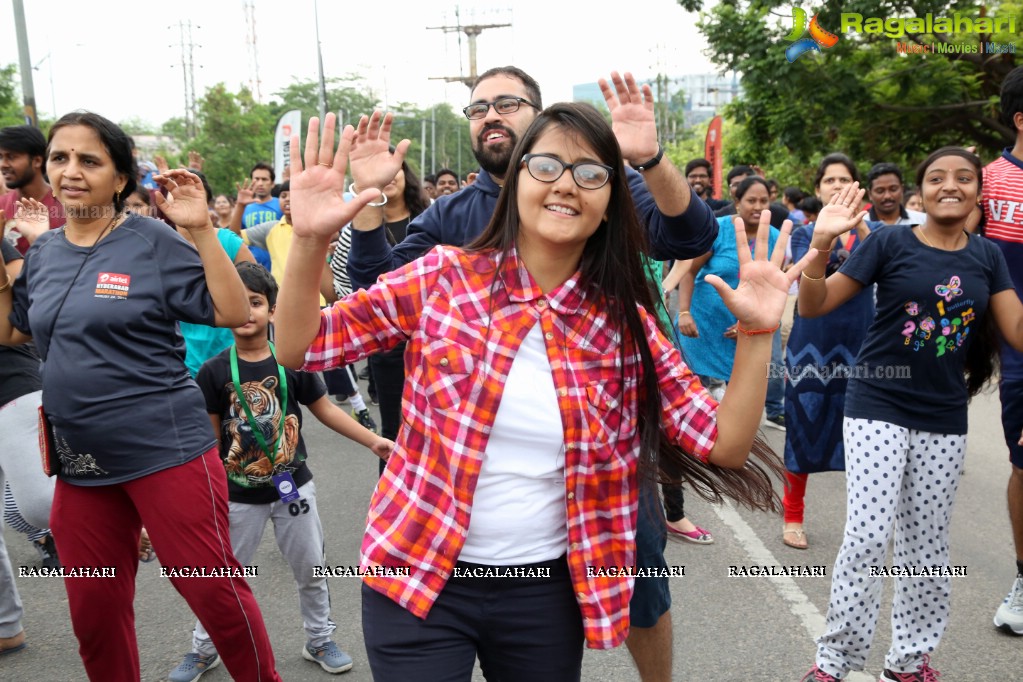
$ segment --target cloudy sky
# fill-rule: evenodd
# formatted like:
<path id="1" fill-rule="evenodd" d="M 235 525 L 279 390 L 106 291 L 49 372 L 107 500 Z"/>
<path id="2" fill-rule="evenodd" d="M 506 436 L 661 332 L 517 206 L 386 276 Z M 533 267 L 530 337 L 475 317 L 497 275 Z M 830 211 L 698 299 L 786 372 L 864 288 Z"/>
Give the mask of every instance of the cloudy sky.
<path id="1" fill-rule="evenodd" d="M 232 90 L 250 82 L 248 31 L 242 0 L 184 0 L 176 3 L 156 4 L 114 0 L 98 3 L 24 0 L 37 107 L 43 115 L 61 114 L 79 108 L 92 110 L 118 121 L 136 117 L 155 125 L 184 112 L 181 23 L 191 22 L 195 89 L 198 96 L 214 83 L 223 82 Z M 684 12 L 673 0 L 631 0 L 611 5 L 573 0 L 510 0 L 506 3 L 464 2 L 459 11 L 461 24 L 512 24 L 482 31 L 477 44 L 478 70 L 511 63 L 537 78 L 547 103 L 571 98 L 572 84 L 594 81 L 612 70 L 631 70 L 640 80 L 661 71 L 673 76 L 714 71 L 703 51 L 707 46 L 695 27 L 698 16 Z M 456 25 L 455 5 L 447 0 L 397 0 L 355 3 L 344 0 L 320 0 L 318 8 L 324 68 L 327 76 L 357 72 L 367 77 L 383 102 L 409 101 L 424 106 L 440 100 L 462 107 L 468 94 L 464 85 L 430 79 L 469 73 L 466 35 L 428 28 Z M 262 100 L 292 81 L 315 79 L 317 72 L 313 0 L 253 0 Z M 18 63 L 12 3 L 0 3 L 0 64 Z"/>

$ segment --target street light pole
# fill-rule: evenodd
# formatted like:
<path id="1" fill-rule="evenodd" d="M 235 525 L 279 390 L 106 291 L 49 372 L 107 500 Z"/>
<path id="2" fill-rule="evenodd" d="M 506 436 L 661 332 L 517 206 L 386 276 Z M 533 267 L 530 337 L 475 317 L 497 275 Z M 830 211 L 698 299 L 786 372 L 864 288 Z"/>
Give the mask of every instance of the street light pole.
<path id="1" fill-rule="evenodd" d="M 54 84 L 53 79 L 53 68 L 52 51 L 47 53 L 42 59 L 33 66 L 33 71 L 38 71 L 40 67 L 43 63 L 48 61 L 49 82 L 51 93 L 51 98 L 52 114 L 55 121 L 59 116 L 56 105 Z"/>
<path id="2" fill-rule="evenodd" d="M 316 38 L 318 66 L 319 92 L 319 118 L 322 126 L 326 115 L 327 105 L 327 95 L 326 90 L 320 37 L 319 33 L 318 10 L 318 3 L 314 0 L 314 11 Z M 339 124 L 338 129 L 342 129 Z"/>
<path id="3" fill-rule="evenodd" d="M 19 57 L 20 72 L 24 106 L 24 120 L 27 125 L 38 126 L 36 107 L 32 74 L 32 67 L 30 57 L 24 10 L 23 0 L 12 0 Z"/>
<path id="4" fill-rule="evenodd" d="M 421 120 L 421 145 L 420 176 L 424 177 L 429 174 L 426 168 L 426 120 L 425 118 Z"/>

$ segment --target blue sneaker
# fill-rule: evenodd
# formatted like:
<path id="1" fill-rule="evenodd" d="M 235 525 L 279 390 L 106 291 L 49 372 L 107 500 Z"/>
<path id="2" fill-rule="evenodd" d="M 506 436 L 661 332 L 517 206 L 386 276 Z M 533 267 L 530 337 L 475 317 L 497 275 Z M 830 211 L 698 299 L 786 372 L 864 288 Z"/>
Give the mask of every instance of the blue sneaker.
<path id="1" fill-rule="evenodd" d="M 219 655 L 216 652 L 209 656 L 203 656 L 197 653 L 191 652 L 186 654 L 182 663 L 172 670 L 168 676 L 168 682 L 196 682 L 206 672 L 213 668 L 217 667 L 221 662 Z"/>
<path id="2" fill-rule="evenodd" d="M 324 646 L 314 648 L 308 643 L 303 647 L 302 655 L 305 659 L 319 664 L 326 671 L 333 674 L 343 673 L 351 669 L 353 665 L 352 658 L 340 649 L 334 641 L 328 641 Z"/>

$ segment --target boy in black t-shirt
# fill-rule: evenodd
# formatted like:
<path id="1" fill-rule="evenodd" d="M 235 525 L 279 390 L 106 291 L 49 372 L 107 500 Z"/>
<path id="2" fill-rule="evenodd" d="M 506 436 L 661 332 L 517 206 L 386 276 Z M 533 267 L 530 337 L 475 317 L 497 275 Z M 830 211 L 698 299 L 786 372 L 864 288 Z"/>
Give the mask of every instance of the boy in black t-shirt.
<path id="1" fill-rule="evenodd" d="M 302 655 L 332 674 L 351 669 L 352 659 L 329 638 L 333 630 L 326 577 L 314 577 L 314 568 L 324 566 L 323 533 L 317 510 L 312 474 L 306 465 L 305 445 L 301 435 L 301 403 L 326 426 L 372 450 L 379 458 L 386 459 L 395 443 L 368 430 L 331 402 L 319 376 L 285 369 L 277 364 L 267 330 L 273 319 L 278 284 L 261 265 L 244 262 L 237 266 L 251 303 L 249 323 L 233 330 L 235 345 L 205 362 L 196 379 L 205 397 L 208 413 L 220 440 L 220 453 L 227 471 L 231 540 L 236 557 L 243 566 L 249 565 L 259 545 L 267 520 L 273 520 L 276 541 L 295 576 L 307 639 Z M 171 682 L 191 682 L 219 663 L 219 656 L 203 626 L 197 622 L 193 635 L 193 650 L 169 676 Z"/>

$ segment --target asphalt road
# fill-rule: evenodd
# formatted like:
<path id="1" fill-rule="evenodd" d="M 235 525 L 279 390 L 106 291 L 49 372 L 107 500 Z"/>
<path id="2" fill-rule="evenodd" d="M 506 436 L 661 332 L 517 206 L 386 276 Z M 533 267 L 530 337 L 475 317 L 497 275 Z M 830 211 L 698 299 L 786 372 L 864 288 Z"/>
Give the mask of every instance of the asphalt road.
<path id="1" fill-rule="evenodd" d="M 812 475 L 807 492 L 807 526 L 810 548 L 802 552 L 781 545 L 781 517 L 710 505 L 688 495 L 688 517 L 712 532 L 717 542 L 707 546 L 668 544 L 668 564 L 685 566 L 685 576 L 672 579 L 674 638 L 674 679 L 685 681 L 797 681 L 810 667 L 828 603 L 830 577 L 777 578 L 728 576 L 730 566 L 801 564 L 826 567 L 828 577 L 840 543 L 845 511 L 844 474 Z M 1012 583 L 1014 559 L 1005 501 L 1008 461 L 1001 434 L 997 395 L 977 397 L 972 406 L 966 470 L 959 490 L 952 531 L 952 564 L 966 566 L 967 576 L 953 579 L 952 620 L 931 665 L 942 672 L 942 682 L 1020 680 L 1023 641 L 994 629 L 991 616 Z M 307 415 L 305 433 L 317 482 L 319 507 L 326 533 L 329 564 L 358 564 L 358 553 L 369 496 L 377 476 L 377 462 L 369 452 L 333 434 Z M 0 680 L 59 682 L 85 680 L 69 621 L 65 591 L 58 580 L 42 578 L 18 578 L 29 645 L 25 651 L 0 659 Z M 142 681 L 162 680 L 189 649 L 193 615 L 166 579 L 159 577 L 159 563 L 140 566 L 136 603 Z M 294 583 L 268 531 L 255 560 L 260 575 L 250 580 L 269 628 L 280 673 L 285 680 L 325 680 L 332 677 L 300 656 L 304 640 Z M 354 669 L 339 678 L 351 682 L 372 680 L 361 637 L 359 583 L 354 577 L 330 579 L 336 641 L 354 658 Z M 582 679 L 619 682 L 638 679 L 624 646 L 612 651 L 586 651 Z M 860 682 L 878 678 L 888 643 L 891 584 L 889 580 L 866 675 L 848 678 Z M 13 566 L 39 566 L 37 554 L 23 537 L 4 531 Z M 231 679 L 222 666 L 204 675 L 203 682 L 220 682 Z M 765 429 L 769 442 L 780 452 L 784 434 Z"/>

